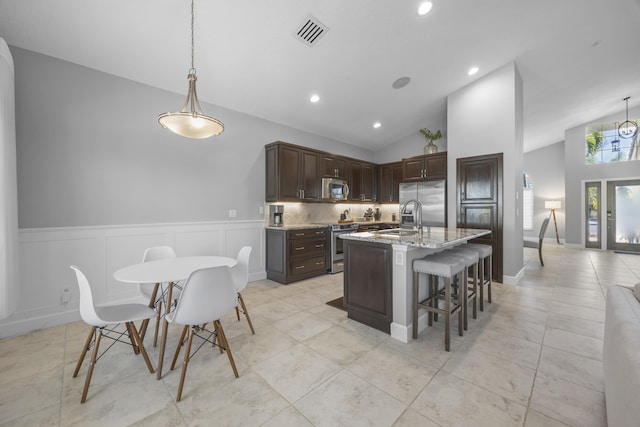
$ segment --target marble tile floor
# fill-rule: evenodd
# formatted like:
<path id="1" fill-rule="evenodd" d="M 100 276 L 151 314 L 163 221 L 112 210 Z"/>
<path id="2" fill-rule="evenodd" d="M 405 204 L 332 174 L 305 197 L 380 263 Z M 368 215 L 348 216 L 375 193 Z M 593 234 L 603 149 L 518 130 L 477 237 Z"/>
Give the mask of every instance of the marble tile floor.
<path id="1" fill-rule="evenodd" d="M 71 376 L 88 327 L 81 321 L 0 341 L 0 426 L 114 426 L 137 425 L 196 426 L 200 425 L 245 426 L 606 426 L 603 386 L 602 349 L 605 287 L 612 283 L 632 285 L 640 280 L 640 256 L 571 249 L 546 242 L 543 250 L 546 266 L 540 267 L 535 250 L 525 249 L 525 275 L 518 287 L 494 283 L 493 300 L 470 326 L 464 337 L 453 336 L 451 352 L 444 352 L 442 321 L 421 333 L 418 340 L 405 344 L 347 318 L 345 313 L 324 303 L 342 294 L 342 275 L 328 275 L 285 286 L 266 280 L 250 283 L 244 293 L 257 333 L 251 335 L 246 321 L 237 322 L 233 313 L 222 320 L 241 376 L 235 380 L 226 356 L 205 345 L 190 362 L 181 403 L 174 402 L 181 369 L 168 370 L 180 328 L 170 327 L 164 377 L 159 381 L 149 374 L 140 356 L 136 356 L 125 346 L 114 346 L 96 366 L 86 404 L 79 404 L 87 362 L 76 379 Z M 158 353 L 148 334 L 145 343 L 155 367 Z"/>

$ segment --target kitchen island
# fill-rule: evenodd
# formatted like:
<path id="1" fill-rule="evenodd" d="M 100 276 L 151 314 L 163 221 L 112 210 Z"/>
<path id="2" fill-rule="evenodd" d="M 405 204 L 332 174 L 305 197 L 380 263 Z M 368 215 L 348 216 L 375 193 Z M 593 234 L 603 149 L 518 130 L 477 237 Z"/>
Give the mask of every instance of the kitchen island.
<path id="1" fill-rule="evenodd" d="M 413 298 L 412 285 L 413 275 L 412 266 L 413 260 L 465 243 L 470 240 L 490 233 L 490 230 L 432 227 L 424 228 L 422 235 L 412 230 L 398 229 L 347 234 L 340 237 L 344 240 L 344 256 L 345 260 L 344 279 L 344 304 L 350 318 L 390 334 L 394 338 L 408 343 L 412 335 L 412 310 Z M 426 327 L 426 316 L 419 316 L 419 331 Z"/>

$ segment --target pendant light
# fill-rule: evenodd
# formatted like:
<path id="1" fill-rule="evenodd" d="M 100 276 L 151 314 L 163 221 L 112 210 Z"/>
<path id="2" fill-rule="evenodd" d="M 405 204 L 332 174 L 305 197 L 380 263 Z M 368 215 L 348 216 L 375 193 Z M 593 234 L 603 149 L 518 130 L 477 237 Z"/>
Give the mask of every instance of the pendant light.
<path id="1" fill-rule="evenodd" d="M 618 129 L 618 135 L 622 138 L 628 139 L 636 136 L 637 132 L 637 123 L 629 120 L 628 113 L 628 101 L 631 97 L 627 97 L 623 99 L 626 103 L 626 121 L 621 123 Z"/>
<path id="2" fill-rule="evenodd" d="M 620 150 L 620 141 L 616 136 L 618 135 L 614 135 L 614 139 L 615 138 L 611 143 L 611 146 L 612 152 L 616 152 Z M 614 130 L 618 129 L 618 123 L 616 122 L 615 121 Z"/>
<path id="3" fill-rule="evenodd" d="M 208 116 L 204 114 L 198 100 L 196 89 L 196 70 L 194 66 L 194 0 L 191 0 L 191 67 L 188 74 L 189 87 L 187 97 L 183 106 L 179 112 L 170 112 L 159 114 L 158 121 L 161 126 L 179 135 L 189 138 L 200 139 L 218 135 L 224 131 L 224 127 L 223 123 L 216 119 Z"/>

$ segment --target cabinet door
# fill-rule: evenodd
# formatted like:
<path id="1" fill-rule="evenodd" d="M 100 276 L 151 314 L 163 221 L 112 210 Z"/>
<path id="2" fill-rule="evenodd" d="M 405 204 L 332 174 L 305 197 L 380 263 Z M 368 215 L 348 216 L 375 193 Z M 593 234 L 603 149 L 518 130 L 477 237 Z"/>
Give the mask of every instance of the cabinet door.
<path id="1" fill-rule="evenodd" d="M 317 153 L 306 151 L 302 151 L 300 156 L 301 162 L 299 180 L 299 186 L 301 193 L 299 197 L 303 200 L 312 200 L 310 201 L 320 200 L 321 196 L 321 186 L 319 178 L 319 156 Z"/>
<path id="2" fill-rule="evenodd" d="M 350 162 L 350 166 L 349 193 L 349 199 L 355 201 L 361 201 L 363 197 L 362 178 L 362 164 L 357 162 Z"/>
<path id="3" fill-rule="evenodd" d="M 362 201 L 376 201 L 376 182 L 375 165 L 371 164 L 362 164 L 362 195 L 363 193 Z"/>
<path id="4" fill-rule="evenodd" d="M 280 189 L 280 200 L 299 200 L 300 192 L 299 178 L 301 174 L 301 154 L 302 156 L 301 150 L 293 147 L 285 146 L 280 146 L 280 163 L 279 173 Z"/>
<path id="5" fill-rule="evenodd" d="M 392 167 L 389 165 L 382 165 L 379 167 L 378 184 L 378 201 L 383 203 L 392 201 Z"/>
<path id="6" fill-rule="evenodd" d="M 403 159 L 402 163 L 403 167 L 403 182 L 408 182 L 423 181 L 424 179 L 423 175 L 424 167 L 424 156 L 412 157 L 414 158 Z"/>
<path id="7" fill-rule="evenodd" d="M 330 177 L 343 179 L 347 179 L 347 163 L 346 159 L 341 158 L 332 156 L 323 156 L 321 160 L 321 172 L 323 177 Z"/>
<path id="8" fill-rule="evenodd" d="M 394 162 L 379 166 L 378 181 L 377 189 L 378 187 L 377 201 L 383 203 L 399 203 L 399 186 L 402 181 L 403 183 L 403 167 L 402 162 Z"/>
<path id="9" fill-rule="evenodd" d="M 427 180 L 436 179 L 446 179 L 447 175 L 447 160 L 446 153 L 442 153 L 440 154 L 434 154 L 425 156 L 424 161 L 425 177 Z"/>
<path id="10" fill-rule="evenodd" d="M 392 168 L 391 179 L 391 202 L 395 203 L 399 203 L 399 187 L 402 182 L 403 178 L 403 171 L 402 162 L 397 162 L 392 165 L 391 170 Z"/>

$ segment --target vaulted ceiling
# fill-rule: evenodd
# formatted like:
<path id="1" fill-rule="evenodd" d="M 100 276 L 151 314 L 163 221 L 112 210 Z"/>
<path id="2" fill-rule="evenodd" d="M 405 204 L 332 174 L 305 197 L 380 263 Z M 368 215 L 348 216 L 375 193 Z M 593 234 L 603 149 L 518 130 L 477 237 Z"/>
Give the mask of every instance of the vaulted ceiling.
<path id="1" fill-rule="evenodd" d="M 640 105 L 640 0 L 432 0 L 433 10 L 423 17 L 416 14 L 420 1 L 374 0 L 299 0 L 239 1 L 195 0 L 195 63 L 201 100 L 375 151 L 433 124 L 445 123 L 447 95 L 514 60 L 524 82 L 524 146 L 526 152 L 564 139 L 564 130 L 624 109 L 623 97 L 631 96 L 629 106 Z M 190 0 L 0 0 L 0 35 L 11 45 L 41 53 L 145 84 L 186 95 L 186 75 L 190 65 Z M 310 16 L 328 29 L 310 46 L 299 40 L 295 33 Z M 411 78 L 409 85 L 395 90 L 391 83 L 405 75 Z M 468 77 L 467 70 L 475 65 L 479 73 Z M 312 105 L 310 95 L 319 94 L 320 101 Z M 176 109 L 180 106 L 162 106 L 159 111 Z M 382 126 L 376 130 L 372 125 L 378 120 Z"/>

